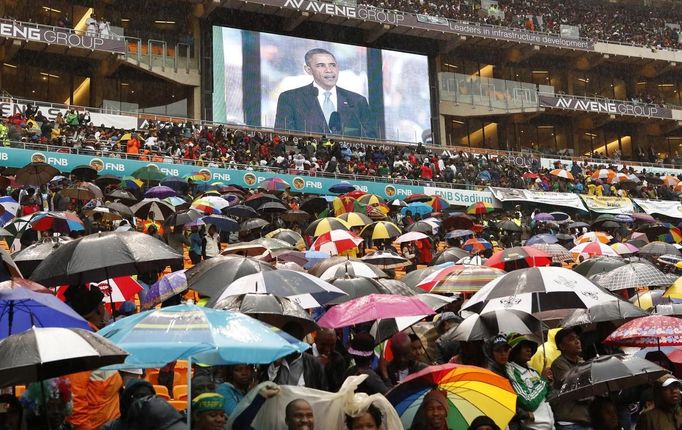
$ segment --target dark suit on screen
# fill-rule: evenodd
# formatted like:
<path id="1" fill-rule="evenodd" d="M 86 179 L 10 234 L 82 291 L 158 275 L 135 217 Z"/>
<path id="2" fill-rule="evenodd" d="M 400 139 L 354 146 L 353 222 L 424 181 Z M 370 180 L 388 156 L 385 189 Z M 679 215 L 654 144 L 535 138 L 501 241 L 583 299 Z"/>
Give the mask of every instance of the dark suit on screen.
<path id="1" fill-rule="evenodd" d="M 281 93 L 278 99 L 275 123 L 275 129 L 304 131 L 323 134 L 332 133 L 326 120 L 317 97 L 317 90 L 312 83 L 306 86 L 293 89 Z M 338 124 L 332 123 L 332 127 L 337 129 L 333 133 L 351 136 L 377 138 L 373 119 L 366 98 L 361 95 L 336 86 L 337 100 Z"/>

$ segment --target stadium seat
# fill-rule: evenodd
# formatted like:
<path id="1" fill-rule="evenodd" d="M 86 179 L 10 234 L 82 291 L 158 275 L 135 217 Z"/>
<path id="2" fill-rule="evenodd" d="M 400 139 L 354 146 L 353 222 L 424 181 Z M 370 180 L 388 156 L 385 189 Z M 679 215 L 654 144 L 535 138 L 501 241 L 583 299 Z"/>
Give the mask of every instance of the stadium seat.
<path id="1" fill-rule="evenodd" d="M 187 409 L 187 400 L 168 400 L 169 404 L 175 408 L 179 412 L 183 411 Z"/>
<path id="2" fill-rule="evenodd" d="M 173 388 L 173 399 L 176 400 L 187 400 L 188 392 L 188 386 L 186 385 L 175 385 Z"/>
<path id="3" fill-rule="evenodd" d="M 170 400 L 170 395 L 167 387 L 162 385 L 153 385 L 154 390 L 155 390 L 158 397 L 161 397 L 167 400 Z"/>
<path id="4" fill-rule="evenodd" d="M 147 369 L 145 376 L 145 379 L 151 383 L 153 385 L 157 385 L 158 383 L 158 378 L 159 370 L 157 369 Z"/>

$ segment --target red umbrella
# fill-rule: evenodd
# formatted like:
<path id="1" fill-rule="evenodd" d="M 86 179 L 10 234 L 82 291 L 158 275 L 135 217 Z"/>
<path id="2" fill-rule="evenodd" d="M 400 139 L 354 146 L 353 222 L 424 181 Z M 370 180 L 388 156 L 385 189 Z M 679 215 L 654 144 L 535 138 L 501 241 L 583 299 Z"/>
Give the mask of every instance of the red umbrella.
<path id="1" fill-rule="evenodd" d="M 119 303 L 133 299 L 135 295 L 143 290 L 140 284 L 130 276 L 121 276 L 123 277 L 118 277 L 96 283 L 90 283 L 88 288 L 100 288 L 100 289 L 104 295 L 103 302 L 108 303 Z M 57 297 L 65 301 L 64 293 L 70 287 L 64 286 L 58 288 Z"/>
<path id="2" fill-rule="evenodd" d="M 312 245 L 310 249 L 317 251 L 329 252 L 332 255 L 337 255 L 357 247 L 363 242 L 363 239 L 350 231 L 342 230 L 331 230 L 319 236 Z"/>
<path id="3" fill-rule="evenodd" d="M 432 309 L 416 296 L 403 296 L 387 294 L 371 294 L 366 296 L 351 300 L 342 304 L 332 307 L 318 322 L 319 327 L 336 328 L 344 327 L 387 318 L 393 318 L 407 316 L 427 316 L 435 313 Z"/>
<path id="4" fill-rule="evenodd" d="M 552 262 L 551 256 L 544 252 L 529 246 L 507 248 L 492 255 L 484 264 L 488 266 L 508 271 L 524 268 L 532 267 L 549 266 Z"/>
<path id="5" fill-rule="evenodd" d="M 632 320 L 622 325 L 608 336 L 603 342 L 621 346 L 638 347 L 682 346 L 682 319 L 661 315 L 651 315 Z"/>
<path id="6" fill-rule="evenodd" d="M 405 202 L 410 203 L 419 202 L 423 202 L 425 203 L 431 201 L 432 197 L 425 194 L 412 194 L 404 199 Z"/>
<path id="7" fill-rule="evenodd" d="M 349 192 L 342 195 L 342 197 L 346 196 L 355 199 L 357 199 L 362 196 L 368 193 L 365 192 L 360 190 L 355 190 L 350 192 Z"/>
<path id="8" fill-rule="evenodd" d="M 441 212 L 445 209 L 446 209 L 450 206 L 448 202 L 446 200 L 439 196 L 433 196 L 430 202 L 426 203 L 428 204 L 433 208 L 434 212 Z"/>

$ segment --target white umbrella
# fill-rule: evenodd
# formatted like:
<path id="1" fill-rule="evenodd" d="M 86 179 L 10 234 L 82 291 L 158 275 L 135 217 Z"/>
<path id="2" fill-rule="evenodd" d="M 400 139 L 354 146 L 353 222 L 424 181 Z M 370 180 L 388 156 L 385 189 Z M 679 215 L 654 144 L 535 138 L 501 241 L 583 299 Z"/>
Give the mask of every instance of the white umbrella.
<path id="1" fill-rule="evenodd" d="M 319 277 L 325 281 L 330 281 L 337 278 L 350 277 L 364 277 L 376 279 L 379 278 L 385 278 L 389 276 L 380 269 L 372 264 L 354 260 L 349 260 L 333 265 L 323 272 Z"/>
<path id="2" fill-rule="evenodd" d="M 420 232 L 413 231 L 415 232 L 408 232 L 398 237 L 395 241 L 397 243 L 401 243 L 415 241 L 429 238 L 430 237 L 425 234 Z"/>

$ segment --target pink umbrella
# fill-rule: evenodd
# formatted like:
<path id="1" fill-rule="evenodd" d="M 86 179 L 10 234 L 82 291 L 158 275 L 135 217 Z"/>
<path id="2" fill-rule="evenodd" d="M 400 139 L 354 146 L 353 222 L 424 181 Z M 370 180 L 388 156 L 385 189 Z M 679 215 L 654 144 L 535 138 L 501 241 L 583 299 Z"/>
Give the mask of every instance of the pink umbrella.
<path id="1" fill-rule="evenodd" d="M 391 318 L 413 316 L 427 316 L 435 313 L 432 309 L 416 296 L 401 296 L 385 294 L 370 294 L 333 307 L 317 322 L 320 327 L 333 328 L 339 328 L 387 318 Z"/>
<path id="2" fill-rule="evenodd" d="M 645 347 L 682 346 L 682 319 L 674 317 L 661 315 L 651 315 L 632 320 L 622 325 L 608 336 L 603 342 L 607 344 L 614 344 L 622 346 Z"/>

